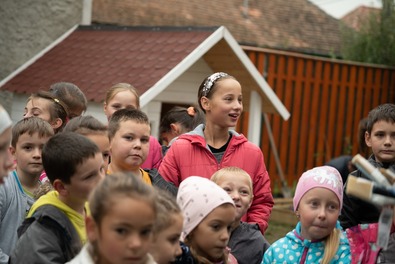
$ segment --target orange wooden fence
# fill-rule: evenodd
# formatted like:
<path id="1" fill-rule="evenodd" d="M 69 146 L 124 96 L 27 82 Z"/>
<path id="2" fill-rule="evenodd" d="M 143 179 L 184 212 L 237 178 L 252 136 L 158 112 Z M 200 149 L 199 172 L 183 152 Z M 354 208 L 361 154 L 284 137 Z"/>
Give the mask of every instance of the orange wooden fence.
<path id="1" fill-rule="evenodd" d="M 291 114 L 290 120 L 285 121 L 278 115 L 269 114 L 270 122 L 283 170 L 289 186 L 293 185 L 304 171 L 313 167 L 321 165 L 333 158 L 345 154 L 358 154 L 357 133 L 359 121 L 368 115 L 369 110 L 380 104 L 390 102 L 395 104 L 395 68 L 341 61 L 292 53 L 247 47 L 243 47 L 243 49 Z M 272 182 L 272 187 L 280 180 L 266 129 L 262 127 L 261 146 Z M 239 130 L 246 135 L 247 122 L 240 122 Z"/>

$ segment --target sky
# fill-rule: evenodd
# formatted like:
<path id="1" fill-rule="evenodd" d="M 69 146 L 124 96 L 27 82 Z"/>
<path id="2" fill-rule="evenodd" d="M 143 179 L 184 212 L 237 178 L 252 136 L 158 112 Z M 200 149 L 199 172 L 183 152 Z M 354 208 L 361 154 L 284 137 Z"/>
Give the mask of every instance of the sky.
<path id="1" fill-rule="evenodd" d="M 308 0 L 311 2 L 315 4 L 325 11 L 327 13 L 332 16 L 336 18 L 340 18 L 356 8 L 361 5 L 376 7 L 380 8 L 381 6 L 381 0 Z"/>

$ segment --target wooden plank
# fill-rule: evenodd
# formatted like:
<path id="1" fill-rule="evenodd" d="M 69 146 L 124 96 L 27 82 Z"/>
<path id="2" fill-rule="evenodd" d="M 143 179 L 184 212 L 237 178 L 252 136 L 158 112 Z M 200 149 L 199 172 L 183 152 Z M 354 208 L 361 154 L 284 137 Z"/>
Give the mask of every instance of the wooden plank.
<path id="1" fill-rule="evenodd" d="M 310 129 L 309 124 L 311 109 L 311 97 L 313 86 L 313 82 L 314 78 L 313 73 L 313 69 L 314 65 L 312 60 L 307 60 L 306 65 L 305 81 L 302 88 L 302 92 L 299 96 L 301 97 L 301 104 L 302 102 L 301 112 L 300 133 L 299 144 L 296 155 L 300 158 L 297 165 L 296 178 L 297 180 L 301 174 L 307 169 L 307 161 L 308 153 L 307 149 L 309 134 Z"/>
<path id="2" fill-rule="evenodd" d="M 346 136 L 350 138 L 351 150 L 351 155 L 353 155 L 353 151 L 355 150 L 354 145 L 355 140 L 356 142 L 357 136 L 357 131 L 353 129 L 353 125 L 354 105 L 355 101 L 350 99 L 354 98 L 354 96 L 355 88 L 350 86 L 350 82 L 348 80 L 351 75 L 350 67 L 345 65 L 342 69 L 342 75 L 341 86 L 340 86 L 342 90 L 345 90 L 346 96 L 346 104 L 344 116 L 346 120 L 345 123 L 345 132 Z M 355 70 L 354 73 L 355 75 Z"/>
<path id="3" fill-rule="evenodd" d="M 294 120 L 295 116 L 291 115 L 290 119 L 285 122 L 282 120 L 280 139 L 281 144 L 277 144 L 279 151 L 280 160 L 285 172 L 288 173 L 289 166 L 287 156 L 288 158 L 288 148 L 290 143 L 289 138 L 289 124 Z M 287 109 L 292 109 L 292 105 L 294 84 L 294 70 L 296 66 L 295 62 L 295 58 L 289 57 L 287 63 L 287 68 L 284 91 L 284 98 L 283 103 Z"/>
<path id="4" fill-rule="evenodd" d="M 276 86 L 275 88 L 274 85 L 274 80 L 273 75 L 274 77 L 274 72 L 275 66 L 274 68 L 275 60 L 275 56 L 272 54 L 266 54 L 264 55 L 268 57 L 266 61 L 268 65 L 264 65 L 264 68 L 267 69 L 267 74 L 266 79 L 268 83 L 275 93 L 277 94 Z M 271 150 L 269 142 L 269 138 L 266 130 L 264 126 L 262 125 L 261 143 L 261 147 L 263 151 L 266 166 L 268 166 L 270 161 L 270 152 Z M 270 123 L 272 119 L 272 114 L 268 114 L 269 119 Z M 277 135 L 274 136 L 277 137 Z M 270 173 L 269 174 L 271 177 Z"/>
<path id="5" fill-rule="evenodd" d="M 324 69 L 322 79 L 322 84 L 320 87 L 319 99 L 320 105 L 319 103 L 318 129 L 316 153 L 316 157 L 315 161 L 314 166 L 316 166 L 324 164 L 325 158 L 326 131 L 328 123 L 327 120 L 328 110 L 329 87 L 331 66 L 328 62 L 323 64 Z"/>
<path id="6" fill-rule="evenodd" d="M 356 107 L 359 103 L 359 102 L 355 100 L 355 99 L 357 92 L 357 67 L 355 66 L 349 66 L 349 70 L 348 77 L 349 80 L 348 85 L 349 91 L 348 110 L 347 117 L 348 115 L 351 119 L 347 122 L 352 126 L 350 127 L 351 131 L 350 134 L 354 137 L 353 144 L 352 142 L 353 155 L 357 154 L 359 149 L 358 144 L 358 126 L 361 119 L 359 114 L 357 113 L 356 108 Z M 360 117 L 356 118 L 356 116 L 357 115 Z"/>
<path id="7" fill-rule="evenodd" d="M 374 79 L 375 85 L 375 89 L 374 87 L 375 92 L 373 94 L 373 101 L 371 105 L 371 110 L 380 104 L 380 94 L 379 90 L 382 89 L 383 85 L 382 81 L 383 75 L 383 70 L 378 70 L 377 72 L 376 70 L 375 81 Z"/>
<path id="8" fill-rule="evenodd" d="M 387 70 L 386 69 L 383 73 L 383 84 L 381 87 L 381 92 L 380 90 L 381 97 L 380 104 L 387 103 L 391 102 L 390 101 L 388 90 L 389 90 L 390 84 L 389 86 L 390 80 L 389 71 Z"/>
<path id="9" fill-rule="evenodd" d="M 360 123 L 361 118 L 360 118 L 363 113 L 362 104 L 363 106 L 363 95 L 366 88 L 365 83 L 365 68 L 363 67 L 358 67 L 358 79 L 356 85 L 357 85 L 356 96 L 355 112 L 351 117 L 350 115 L 350 120 L 347 125 L 347 135 L 351 135 L 355 129 L 358 129 L 359 121 Z"/>
<path id="10" fill-rule="evenodd" d="M 276 88 L 276 93 L 279 99 L 283 102 L 284 102 L 284 81 L 286 77 L 285 72 L 286 62 L 286 58 L 283 56 L 279 56 L 278 59 L 277 69 Z M 272 130 L 274 135 L 278 135 L 275 138 L 275 142 L 276 146 L 278 146 L 280 142 L 281 124 L 282 120 L 280 116 L 278 115 L 273 115 L 272 118 Z M 269 158 L 270 159 L 269 163 L 269 167 L 268 169 L 270 174 L 276 178 L 274 179 L 278 179 L 278 175 L 276 169 L 276 164 L 275 159 L 273 155 L 270 155 Z"/>
<path id="11" fill-rule="evenodd" d="M 321 103 L 320 100 L 321 79 L 319 77 L 323 67 L 323 62 L 317 60 L 316 64 L 314 77 L 313 83 L 314 81 L 311 102 L 311 106 L 308 112 L 305 113 L 310 113 L 309 117 L 310 117 L 308 125 L 309 130 L 308 131 L 308 141 L 307 148 L 308 150 L 306 158 L 307 160 L 307 169 L 311 169 L 315 166 L 316 150 L 317 138 L 319 122 L 318 118 L 318 114 Z"/>
<path id="12" fill-rule="evenodd" d="M 348 79 L 350 73 L 350 69 L 347 65 L 342 65 L 340 82 L 339 97 L 336 111 L 337 115 L 337 125 L 335 135 L 336 142 L 334 147 L 336 155 L 337 156 L 341 155 L 342 151 L 342 140 L 345 128 L 345 124 L 346 120 L 348 104 L 347 98 L 349 90 L 350 89 Z"/>
<path id="13" fill-rule="evenodd" d="M 372 96 L 374 87 L 373 78 L 373 69 L 369 67 L 366 72 L 365 74 L 366 78 L 365 83 L 365 91 L 362 106 L 362 113 L 364 113 L 370 111 L 373 99 Z"/>
<path id="14" fill-rule="evenodd" d="M 292 98 L 293 99 L 292 108 L 290 111 L 292 113 L 291 117 L 289 121 L 290 128 L 289 141 L 288 139 L 289 150 L 287 154 L 288 163 L 287 163 L 288 182 L 289 186 L 292 186 L 294 181 L 297 181 L 299 174 L 297 170 L 297 163 L 300 158 L 301 160 L 303 156 L 297 155 L 299 144 L 301 124 L 302 106 L 302 99 L 303 89 L 305 86 L 305 81 L 304 72 L 306 61 L 303 59 L 299 58 L 295 66 L 296 68 L 295 83 L 294 92 Z"/>
<path id="15" fill-rule="evenodd" d="M 328 112 L 329 115 L 328 118 L 327 136 L 326 139 L 327 143 L 326 144 L 326 155 L 325 160 L 326 162 L 335 157 L 339 155 L 339 153 L 335 153 L 335 144 L 336 146 L 335 134 L 338 127 L 336 116 L 337 116 L 338 103 L 338 99 L 337 97 L 339 93 L 339 77 L 340 65 L 336 64 L 332 64 L 333 70 L 332 78 L 331 79 L 331 83 L 328 87 L 330 96 L 329 95 L 330 101 Z"/>

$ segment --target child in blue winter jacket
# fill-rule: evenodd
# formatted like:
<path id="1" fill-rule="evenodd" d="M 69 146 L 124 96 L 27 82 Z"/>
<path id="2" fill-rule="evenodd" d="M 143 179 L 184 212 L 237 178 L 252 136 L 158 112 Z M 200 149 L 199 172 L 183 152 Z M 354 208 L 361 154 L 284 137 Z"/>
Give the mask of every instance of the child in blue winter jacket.
<path id="1" fill-rule="evenodd" d="M 350 245 L 347 237 L 340 227 L 338 220 L 342 205 L 343 185 L 340 173 L 334 168 L 327 166 L 323 166 L 314 168 L 303 173 L 297 185 L 293 202 L 294 210 L 299 220 L 295 229 L 271 245 L 264 255 L 262 263 L 334 263 L 351 263 Z"/>

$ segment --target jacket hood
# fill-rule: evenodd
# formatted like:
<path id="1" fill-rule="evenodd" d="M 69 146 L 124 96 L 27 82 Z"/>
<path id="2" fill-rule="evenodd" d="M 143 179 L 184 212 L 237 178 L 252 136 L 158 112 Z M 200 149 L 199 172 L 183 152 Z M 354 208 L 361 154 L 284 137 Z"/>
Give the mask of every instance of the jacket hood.
<path id="1" fill-rule="evenodd" d="M 187 140 L 191 142 L 191 144 L 199 144 L 207 148 L 208 148 L 207 144 L 204 137 L 204 130 L 205 126 L 204 124 L 200 124 L 193 130 L 187 133 L 183 134 L 178 137 L 178 139 L 182 139 Z M 232 136 L 232 140 L 234 141 L 235 145 L 236 146 L 247 141 L 247 140 L 244 135 L 240 134 L 233 130 L 229 130 L 230 135 Z"/>
<path id="2" fill-rule="evenodd" d="M 85 227 L 85 221 L 84 216 L 80 214 L 68 206 L 59 199 L 59 195 L 57 191 L 51 191 L 46 194 L 40 197 L 32 206 L 27 216 L 28 217 L 32 217 L 37 210 L 39 208 L 46 205 L 51 205 L 57 208 L 65 214 L 69 219 L 75 228 L 82 242 L 85 243 L 87 239 Z M 89 207 L 86 202 L 85 209 L 86 215 L 90 215 Z"/>

